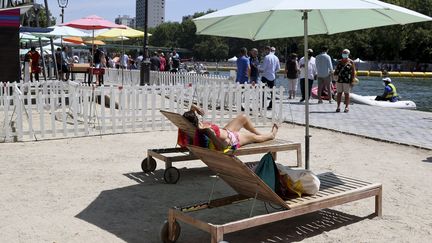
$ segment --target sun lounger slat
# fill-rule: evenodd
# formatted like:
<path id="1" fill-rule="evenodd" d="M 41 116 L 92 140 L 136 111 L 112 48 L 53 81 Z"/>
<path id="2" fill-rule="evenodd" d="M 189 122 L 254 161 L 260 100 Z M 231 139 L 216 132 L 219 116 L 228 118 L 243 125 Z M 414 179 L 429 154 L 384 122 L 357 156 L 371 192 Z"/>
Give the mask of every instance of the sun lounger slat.
<path id="1" fill-rule="evenodd" d="M 330 181 L 327 179 L 320 178 L 321 184 L 324 187 L 340 188 L 351 189 L 359 188 L 360 187 L 364 185 L 358 185 L 344 181 L 342 183 L 340 182 Z"/>
<path id="2" fill-rule="evenodd" d="M 363 185 L 369 185 L 372 183 L 364 181 L 363 181 L 356 178 L 352 178 L 337 174 L 334 175 L 337 176 L 337 177 L 346 181 L 348 181 L 356 183 Z"/>

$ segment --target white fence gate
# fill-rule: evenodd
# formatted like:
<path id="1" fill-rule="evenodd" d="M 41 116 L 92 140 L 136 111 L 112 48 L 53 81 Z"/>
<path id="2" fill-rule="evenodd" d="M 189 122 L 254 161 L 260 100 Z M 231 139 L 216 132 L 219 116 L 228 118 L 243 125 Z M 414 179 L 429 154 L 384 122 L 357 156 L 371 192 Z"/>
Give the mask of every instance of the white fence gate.
<path id="1" fill-rule="evenodd" d="M 177 129 L 158 111 L 162 109 L 182 113 L 193 103 L 198 103 L 206 112 L 205 119 L 221 125 L 225 124 L 243 109 L 247 115 L 251 117 L 256 125 L 265 125 L 268 121 L 267 116 L 271 116 L 275 122 L 282 112 L 281 100 L 275 97 L 282 97 L 283 89 L 277 89 L 271 90 L 263 86 L 237 85 L 232 83 L 212 82 L 201 84 L 197 81 L 189 82 L 173 85 L 129 86 L 92 86 L 84 85 L 73 82 L 49 81 L 48 82 L 18 83 L 5 83 L 0 90 L 0 142 L 22 141 L 110 134 L 132 132 Z M 269 112 L 265 109 L 270 92 L 273 92 L 273 110 Z"/>

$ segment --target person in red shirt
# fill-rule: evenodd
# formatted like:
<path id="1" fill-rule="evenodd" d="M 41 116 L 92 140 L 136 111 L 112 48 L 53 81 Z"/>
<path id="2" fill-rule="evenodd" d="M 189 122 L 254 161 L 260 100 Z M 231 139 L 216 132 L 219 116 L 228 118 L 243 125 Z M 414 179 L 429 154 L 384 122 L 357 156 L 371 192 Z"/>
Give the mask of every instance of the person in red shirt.
<path id="1" fill-rule="evenodd" d="M 33 83 L 33 73 L 35 76 L 35 80 L 38 81 L 39 81 L 40 66 L 39 67 L 40 54 L 36 51 L 35 47 L 31 47 L 30 53 L 31 57 L 31 72 L 30 79 Z"/>

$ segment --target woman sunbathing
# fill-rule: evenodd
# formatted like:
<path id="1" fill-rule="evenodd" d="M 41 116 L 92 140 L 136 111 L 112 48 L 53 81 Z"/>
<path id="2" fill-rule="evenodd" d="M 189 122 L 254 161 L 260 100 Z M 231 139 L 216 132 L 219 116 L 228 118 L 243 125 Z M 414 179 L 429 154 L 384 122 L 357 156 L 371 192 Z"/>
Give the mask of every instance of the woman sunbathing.
<path id="1" fill-rule="evenodd" d="M 204 115 L 204 110 L 196 105 L 192 105 L 191 109 L 183 114 L 183 116 L 201 131 L 208 136 L 218 150 L 223 150 L 229 146 L 231 146 L 234 150 L 241 146 L 252 143 L 256 143 L 268 141 L 274 139 L 278 131 L 278 127 L 275 123 L 272 128 L 271 132 L 263 134 L 256 130 L 251 121 L 246 115 L 242 114 L 237 116 L 224 127 L 220 129 L 217 125 L 207 122 L 200 122 L 197 115 Z M 247 132 L 239 132 L 242 128 L 246 128 Z"/>

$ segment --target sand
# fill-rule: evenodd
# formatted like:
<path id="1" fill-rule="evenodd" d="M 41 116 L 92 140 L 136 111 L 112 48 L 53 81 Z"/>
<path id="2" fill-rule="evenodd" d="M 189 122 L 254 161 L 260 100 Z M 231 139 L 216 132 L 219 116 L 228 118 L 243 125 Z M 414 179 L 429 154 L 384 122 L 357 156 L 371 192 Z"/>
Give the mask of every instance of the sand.
<path id="1" fill-rule="evenodd" d="M 181 178 L 178 184 L 172 185 L 165 184 L 162 179 L 164 164 L 160 162 L 154 174 L 142 174 L 140 164 L 148 149 L 175 146 L 176 132 L 166 131 L 32 142 L 0 144 L 0 242 L 159 242 L 160 227 L 166 218 L 169 207 L 207 200 L 214 180 L 211 172 L 199 161 L 176 163 L 177 168 L 189 167 L 181 170 Z M 314 242 L 426 242 L 432 239 L 432 210 L 429 205 L 432 198 L 430 187 L 432 183 L 432 151 L 381 142 L 324 130 L 311 129 L 311 168 L 317 172 L 329 171 L 383 184 L 383 218 L 369 217 L 374 211 L 374 200 L 370 198 L 321 211 L 227 235 L 224 239 L 230 242 L 291 242 L 295 241 Z M 251 203 L 246 203 L 228 207 L 204 211 L 193 215 L 219 223 L 248 216 Z M 209 242 L 209 234 L 182 224 L 182 232 L 178 242 Z M 304 141 L 304 127 L 283 124 L 277 137 L 294 141 Z M 215 197 L 232 194 L 231 189 L 222 182 L 217 182 L 215 190 Z M 278 162 L 285 164 L 294 164 L 295 154 L 291 152 L 279 153 Z M 264 213 L 263 203 L 257 203 L 255 214 Z M 263 131 L 271 129 L 267 126 Z"/>

